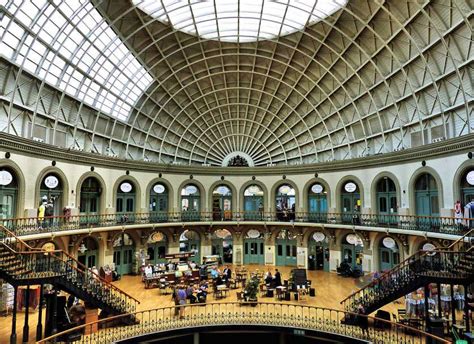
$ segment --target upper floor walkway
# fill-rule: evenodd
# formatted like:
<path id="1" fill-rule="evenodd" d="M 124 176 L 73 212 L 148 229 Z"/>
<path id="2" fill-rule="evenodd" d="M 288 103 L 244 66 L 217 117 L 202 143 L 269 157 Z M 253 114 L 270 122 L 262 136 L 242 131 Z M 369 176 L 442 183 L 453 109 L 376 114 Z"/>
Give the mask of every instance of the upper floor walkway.
<path id="1" fill-rule="evenodd" d="M 270 212 L 198 212 L 179 212 L 124 213 L 47 217 L 3 219 L 2 224 L 18 236 L 60 232 L 65 234 L 69 231 L 83 229 L 87 230 L 116 227 L 122 228 L 130 226 L 137 227 L 173 226 L 206 225 L 227 225 L 252 224 L 259 225 L 264 224 L 290 226 L 320 226 L 338 228 L 351 228 L 360 230 L 369 229 L 379 229 L 383 230 L 394 229 L 407 234 L 423 235 L 434 233 L 461 236 L 474 226 L 474 219 L 466 218 L 419 216 L 409 215 L 392 215 L 345 213 Z"/>

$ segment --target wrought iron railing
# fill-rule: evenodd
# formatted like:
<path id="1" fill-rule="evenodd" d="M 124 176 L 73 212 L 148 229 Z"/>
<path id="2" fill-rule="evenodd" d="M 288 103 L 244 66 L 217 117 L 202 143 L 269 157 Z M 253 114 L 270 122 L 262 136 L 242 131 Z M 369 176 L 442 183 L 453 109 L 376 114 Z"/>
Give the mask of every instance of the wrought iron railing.
<path id="1" fill-rule="evenodd" d="M 139 301 L 128 294 L 102 278 L 86 267 L 66 252 L 61 250 L 47 251 L 31 247 L 6 228 L 0 227 L 0 244 L 3 252 L 10 253 L 0 256 L 0 263 L 9 260 L 9 264 L 14 264 L 14 268 L 10 270 L 6 269 L 4 264 L 0 272 L 13 285 L 24 285 L 28 279 L 40 280 L 44 283 L 50 279 L 54 279 L 54 284 L 59 285 L 64 289 L 80 298 L 93 304 L 100 308 L 106 309 L 114 314 L 134 312 Z M 15 274 L 18 270 L 21 274 Z"/>
<path id="2" fill-rule="evenodd" d="M 347 337 L 379 343 L 409 343 L 413 344 L 429 342 L 447 344 L 449 341 L 401 324 L 344 311 L 291 303 L 254 303 L 253 307 L 239 302 L 228 302 L 224 303 L 210 303 L 202 305 L 190 305 L 184 306 L 184 316 L 180 318 L 179 307 L 165 307 L 133 313 L 134 322 L 127 326 L 116 326 L 126 315 L 116 316 L 76 327 L 39 341 L 38 344 L 67 342 L 74 338 L 76 343 L 109 343 L 132 338 L 138 342 L 141 336 L 164 331 L 213 326 L 235 326 L 256 325 L 305 329 L 335 334 Z M 367 321 L 362 320 L 367 317 Z"/>
<path id="3" fill-rule="evenodd" d="M 232 221 L 243 222 L 247 221 L 268 222 L 291 222 L 333 224 L 342 224 L 363 227 L 382 227 L 416 231 L 461 235 L 474 226 L 474 219 L 463 219 L 451 217 L 437 217 L 425 216 L 346 213 L 276 212 L 228 212 L 222 215 L 211 212 L 166 212 L 132 213 L 86 215 L 66 216 L 59 216 L 40 218 L 17 218 L 0 220 L 0 223 L 17 235 L 23 235 L 53 232 L 85 228 L 120 226 L 138 224 L 173 223 L 180 222 L 207 222 Z"/>
<path id="4" fill-rule="evenodd" d="M 351 311 L 355 310 L 359 304 L 363 304 L 366 310 L 369 314 L 380 307 L 432 281 L 437 280 L 452 281 L 454 285 L 462 281 L 471 281 L 474 276 L 474 262 L 473 238 L 474 230 L 469 230 L 460 238 L 451 244 L 447 250 L 421 251 L 417 252 L 403 261 L 395 267 L 383 273 L 380 277 L 369 284 L 353 293 L 343 300 L 341 302 L 346 310 Z"/>

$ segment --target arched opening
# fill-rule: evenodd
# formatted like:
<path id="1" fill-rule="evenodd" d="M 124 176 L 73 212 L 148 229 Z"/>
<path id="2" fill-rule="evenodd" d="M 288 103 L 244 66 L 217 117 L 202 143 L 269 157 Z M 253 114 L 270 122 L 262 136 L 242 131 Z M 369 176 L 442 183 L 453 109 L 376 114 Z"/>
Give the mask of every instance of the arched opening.
<path id="1" fill-rule="evenodd" d="M 55 216 L 59 216 L 63 214 L 62 208 L 63 198 L 63 184 L 61 178 L 55 173 L 50 173 L 45 176 L 41 182 L 40 189 L 40 195 L 41 199 L 39 205 L 39 218 L 42 214 L 46 217 Z M 54 219 L 50 218 L 45 221 L 47 225 L 51 225 Z M 44 205 L 44 211 L 42 210 Z"/>
<path id="2" fill-rule="evenodd" d="M 212 255 L 219 255 L 224 263 L 233 263 L 233 243 L 232 236 L 231 232 L 226 229 L 217 229 L 212 235 Z"/>
<path id="3" fill-rule="evenodd" d="M 341 244 L 341 253 L 342 255 L 341 260 L 347 262 L 352 269 L 359 268 L 362 272 L 363 252 L 363 240 L 356 234 L 350 233 L 345 236 Z"/>
<path id="4" fill-rule="evenodd" d="M 151 234 L 148 239 L 147 244 L 147 253 L 148 259 L 147 257 L 149 263 L 154 265 L 167 262 L 165 257 L 167 252 L 167 241 L 166 237 L 163 232 L 158 231 Z"/>
<path id="5" fill-rule="evenodd" d="M 377 211 L 378 219 L 379 224 L 390 224 L 397 223 L 396 215 L 398 211 L 397 204 L 397 198 L 396 187 L 394 182 L 391 178 L 387 177 L 382 177 L 378 182 L 376 188 Z"/>
<path id="6" fill-rule="evenodd" d="M 315 232 L 310 236 L 308 244 L 308 270 L 320 270 L 329 271 L 329 260 L 330 256 L 329 249 L 329 241 L 326 235 L 322 232 L 317 231 L 319 232 Z"/>
<path id="7" fill-rule="evenodd" d="M 391 269 L 400 263 L 400 253 L 398 245 L 396 241 L 390 236 L 386 236 L 380 240 L 379 245 L 379 270 L 382 271 L 390 270 Z"/>
<path id="8" fill-rule="evenodd" d="M 113 257 L 113 261 L 116 270 L 119 275 L 124 275 L 133 273 L 133 266 L 135 254 L 135 247 L 134 242 L 130 235 L 124 232 L 123 232 L 114 239 L 113 245 L 114 250 Z"/>
<path id="9" fill-rule="evenodd" d="M 189 260 L 194 262 L 197 264 L 201 264 L 200 253 L 200 238 L 198 233 L 192 230 L 185 230 L 180 237 L 180 252 L 191 252 L 195 255 L 189 258 Z"/>
<path id="10" fill-rule="evenodd" d="M 244 220 L 263 220 L 264 212 L 264 192 L 259 185 L 254 184 L 247 187 L 244 192 Z"/>
<path id="11" fill-rule="evenodd" d="M 264 238 L 263 234 L 259 231 L 255 229 L 249 229 L 246 233 L 244 240 L 244 261 L 243 259 L 245 265 L 250 264 L 255 264 L 264 265 Z"/>
<path id="12" fill-rule="evenodd" d="M 297 266 L 297 242 L 295 234 L 289 230 L 284 229 L 279 232 L 275 242 L 276 254 L 276 266 Z"/>
<path id="13" fill-rule="evenodd" d="M 11 219 L 16 217 L 16 213 L 18 204 L 18 179 L 15 172 L 11 169 L 7 167 L 3 167 L 0 171 L 0 219 Z"/>
<path id="14" fill-rule="evenodd" d="M 291 185 L 287 184 L 283 184 L 278 187 L 275 198 L 276 212 L 276 216 L 278 221 L 291 221 L 295 220 L 295 206 L 296 198 L 295 193 L 296 195 L 295 189 Z"/>
<path id="15" fill-rule="evenodd" d="M 168 214 L 169 194 L 168 189 L 165 184 L 160 183 L 156 183 L 150 190 L 149 204 L 150 220 L 152 222 L 166 222 L 168 219 Z"/>
<path id="16" fill-rule="evenodd" d="M 439 216 L 439 210 L 438 187 L 435 178 L 431 174 L 427 173 L 423 173 L 416 179 L 415 186 L 415 207 L 416 215 L 421 216 Z"/>
<path id="17" fill-rule="evenodd" d="M 463 213 L 461 217 L 473 219 L 474 217 L 474 168 L 469 170 L 465 171 L 461 179 L 460 192 L 462 205 L 463 209 L 460 211 Z M 470 222 L 465 224 L 471 228 L 474 227 L 474 221 L 469 221 Z"/>
<path id="18" fill-rule="evenodd" d="M 193 184 L 187 184 L 181 191 L 181 197 L 182 221 L 199 221 L 200 219 L 201 200 L 199 187 Z"/>
<path id="19" fill-rule="evenodd" d="M 348 181 L 342 186 L 341 195 L 342 223 L 350 223 L 359 224 L 359 218 L 361 203 L 359 186 L 353 181 Z"/>
<path id="20" fill-rule="evenodd" d="M 116 198 L 116 213 L 121 214 L 121 220 L 126 220 L 122 215 L 128 213 L 127 216 L 131 216 L 136 210 L 136 188 L 133 182 L 129 180 L 124 180 L 126 181 L 121 182 L 118 188 Z"/>
<path id="21" fill-rule="evenodd" d="M 217 221 L 230 220 L 232 219 L 232 191 L 228 186 L 224 185 L 219 185 L 213 190 L 212 199 L 212 204 L 213 220 Z"/>
<path id="22" fill-rule="evenodd" d="M 98 251 L 99 247 L 97 241 L 89 236 L 83 239 L 80 244 L 78 250 L 78 261 L 84 265 L 88 268 L 91 268 L 98 265 Z"/>
<path id="23" fill-rule="evenodd" d="M 84 180 L 81 186 L 80 195 L 80 215 L 98 215 L 100 212 L 100 201 L 102 190 L 101 184 L 97 178 L 93 177 L 89 177 Z"/>
<path id="24" fill-rule="evenodd" d="M 308 193 L 308 220 L 312 222 L 327 222 L 327 191 L 323 185 L 319 183 L 315 183 L 309 188 Z"/>

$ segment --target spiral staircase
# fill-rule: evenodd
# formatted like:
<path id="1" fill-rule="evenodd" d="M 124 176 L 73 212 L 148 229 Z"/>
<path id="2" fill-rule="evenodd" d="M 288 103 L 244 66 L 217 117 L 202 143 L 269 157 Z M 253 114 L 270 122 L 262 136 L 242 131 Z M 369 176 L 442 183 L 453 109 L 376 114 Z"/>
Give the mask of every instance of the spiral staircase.
<path id="1" fill-rule="evenodd" d="M 139 301 L 92 272 L 74 258 L 62 250 L 48 251 L 37 249 L 31 247 L 4 227 L 0 227 L 0 277 L 15 287 L 27 285 L 52 284 L 56 289 L 65 291 L 79 298 L 91 307 L 100 309 L 110 315 L 115 315 L 134 312 Z"/>

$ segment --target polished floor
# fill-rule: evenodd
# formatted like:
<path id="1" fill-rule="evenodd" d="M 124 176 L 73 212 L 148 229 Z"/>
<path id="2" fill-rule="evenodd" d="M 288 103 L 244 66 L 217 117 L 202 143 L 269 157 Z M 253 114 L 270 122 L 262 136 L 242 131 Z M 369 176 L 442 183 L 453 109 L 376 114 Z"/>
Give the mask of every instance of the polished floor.
<path id="1" fill-rule="evenodd" d="M 351 293 L 364 285 L 370 280 L 370 275 L 357 279 L 341 277 L 334 273 L 330 273 L 321 271 L 308 271 L 308 279 L 312 280 L 312 285 L 316 290 L 316 297 L 308 297 L 303 301 L 297 301 L 303 304 L 336 309 L 342 309 L 340 302 Z M 164 306 L 172 306 L 174 303 L 170 295 L 160 295 L 159 289 L 155 288 L 145 289 L 145 288 L 140 276 L 124 276 L 120 281 L 114 282 L 114 284 L 140 301 L 137 310 L 143 310 L 156 308 Z M 0 344 L 9 342 L 12 324 L 12 316 L 0 317 Z M 34 344 L 38 315 L 37 311 L 31 310 L 29 314 L 29 342 Z M 25 312 L 23 311 L 18 313 L 17 320 L 17 333 L 18 343 L 21 343 L 25 316 Z M 223 299 L 215 300 L 212 294 L 208 296 L 208 302 L 225 302 L 237 300 L 236 293 L 239 289 L 231 291 L 227 297 Z M 403 308 L 404 304 L 401 302 L 388 304 L 382 308 L 392 313 L 396 313 L 397 308 Z M 289 278 L 291 267 L 280 267 L 278 268 L 282 275 L 282 280 Z M 267 271 L 268 267 L 263 266 L 249 265 L 247 267 L 249 272 L 256 271 Z M 275 298 L 259 297 L 259 302 L 275 302 Z M 274 268 L 270 268 L 270 272 L 274 273 Z M 289 301 L 277 301 L 285 303 Z"/>

